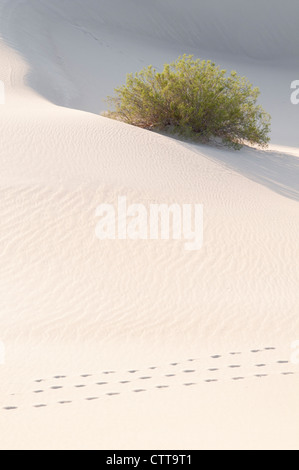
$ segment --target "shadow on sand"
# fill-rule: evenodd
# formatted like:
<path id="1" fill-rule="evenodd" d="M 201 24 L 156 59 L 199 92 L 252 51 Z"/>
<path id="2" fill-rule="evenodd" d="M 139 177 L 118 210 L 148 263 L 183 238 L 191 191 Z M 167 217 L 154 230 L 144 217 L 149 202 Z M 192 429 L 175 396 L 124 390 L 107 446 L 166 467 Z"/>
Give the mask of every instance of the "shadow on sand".
<path id="1" fill-rule="evenodd" d="M 61 16 L 55 8 L 49 9 L 50 2 L 41 3 L 36 0 L 28 3 L 21 0 L 15 0 L 4 3 L 0 20 L 0 28 L 2 36 L 7 45 L 13 48 L 21 54 L 30 67 L 27 77 L 27 85 L 50 101 L 58 105 L 98 113 L 95 109 L 101 101 L 100 96 L 103 92 L 98 84 L 103 82 L 103 66 L 95 66 L 93 57 L 100 57 L 103 52 L 103 45 L 76 24 L 72 24 L 70 20 Z M 229 168 L 285 197 L 299 202 L 299 157 L 273 151 L 263 151 L 245 147 L 240 152 L 209 146 L 203 146 L 187 143 L 181 143 L 194 151 Z M 51 29 L 55 27 L 55 31 L 60 30 L 62 45 L 74 39 L 84 50 L 90 46 L 90 54 L 74 54 L 72 46 L 64 51 L 65 59 L 76 65 L 75 69 L 65 71 L 64 62 L 51 42 Z M 113 71 L 108 68 L 107 77 L 120 76 L 119 63 Z M 29 33 L 25 27 L 32 18 L 34 27 Z M 83 70 L 82 84 L 74 71 Z M 49 31 L 45 29 L 44 24 L 50 24 Z M 79 90 L 85 90 L 81 100 Z M 72 80 L 67 79 L 67 74 L 72 74 Z M 90 77 L 87 87 L 85 77 Z M 111 83 L 111 78 L 107 78 L 107 82 Z M 76 78 L 76 87 L 72 84 Z M 54 37 L 57 42 L 59 37 Z M 100 60 L 95 62 L 102 64 Z"/>
<path id="2" fill-rule="evenodd" d="M 203 147 L 193 144 L 182 144 L 186 145 L 194 151 L 218 163 L 222 164 L 226 167 L 237 172 L 245 177 L 258 183 L 283 196 L 299 202 L 299 156 L 296 156 L 278 151 L 268 150 L 259 150 L 245 146 L 239 151 L 208 146 Z"/>

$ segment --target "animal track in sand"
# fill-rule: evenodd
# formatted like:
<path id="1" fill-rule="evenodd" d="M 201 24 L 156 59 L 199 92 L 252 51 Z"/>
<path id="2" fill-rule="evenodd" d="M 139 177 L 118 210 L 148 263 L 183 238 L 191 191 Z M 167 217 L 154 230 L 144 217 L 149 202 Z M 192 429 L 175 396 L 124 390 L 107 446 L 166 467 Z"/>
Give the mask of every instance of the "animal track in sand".
<path id="1" fill-rule="evenodd" d="M 240 369 L 244 366 L 248 369 L 248 360 L 243 364 L 239 361 L 235 364 L 229 364 L 229 356 L 240 356 L 245 355 L 245 352 L 233 351 L 224 355 L 217 354 L 204 358 L 189 358 L 184 361 L 168 363 L 169 374 L 165 368 L 165 365 L 157 365 L 141 369 L 145 375 L 134 376 L 140 369 L 133 369 L 125 371 L 109 370 L 105 370 L 96 374 L 83 374 L 77 376 L 86 379 L 102 374 L 106 376 L 112 376 L 110 380 L 95 382 L 86 381 L 86 383 L 69 384 L 66 380 L 72 378 L 65 375 L 57 375 L 50 378 L 41 378 L 34 381 L 36 383 L 45 383 L 55 379 L 56 383 L 50 385 L 47 389 L 37 389 L 30 392 L 37 395 L 52 391 L 58 394 L 64 389 L 68 389 L 74 388 L 78 390 L 78 395 L 76 401 L 83 399 L 90 402 L 98 400 L 103 396 L 112 397 L 120 395 L 121 391 L 107 391 L 107 387 L 128 386 L 123 388 L 124 393 L 132 392 L 135 393 L 142 393 L 156 389 L 160 390 L 167 389 L 179 384 L 185 387 L 194 387 L 204 383 L 209 384 L 214 384 L 227 380 L 236 381 L 243 381 L 246 379 L 265 379 L 274 374 L 278 374 L 284 376 L 291 376 L 297 373 L 291 370 L 290 361 L 286 360 L 278 360 L 256 363 L 253 362 L 249 364 L 252 370 L 252 374 L 246 372 L 246 375 L 232 376 L 227 372 L 229 370 Z M 267 354 L 277 350 L 273 346 L 261 349 L 254 349 L 246 352 L 255 356 L 262 353 Z M 196 382 L 183 382 L 184 375 L 195 374 L 201 378 Z M 187 364 L 192 362 L 196 367 L 192 369 L 176 369 L 176 374 L 170 371 L 179 365 Z M 218 367 L 210 367 L 205 370 L 203 366 L 209 360 L 221 360 L 221 366 L 217 363 Z M 130 387 L 130 384 L 138 383 L 138 381 L 146 381 L 149 385 L 145 388 L 136 388 Z M 101 395 L 92 395 L 92 387 L 97 386 L 104 387 Z M 158 379 L 162 381 L 164 376 L 165 379 L 177 378 L 177 380 L 163 384 L 155 384 L 154 381 Z M 51 404 L 46 402 L 31 405 L 37 409 L 47 407 Z M 90 396 L 85 397 L 79 393 L 80 389 L 88 389 L 91 391 Z M 12 404 L 2 409 L 8 411 L 18 410 L 19 406 Z M 73 403 L 73 400 L 61 400 L 55 403 L 65 405 Z M 254 374 L 253 368 L 262 368 L 264 373 Z M 148 370 L 156 371 L 150 376 L 146 374 Z M 132 375 L 132 381 L 125 378 L 128 374 Z M 284 365 L 289 365 L 288 370 L 283 370 Z M 216 373 L 222 374 L 216 377 L 210 374 Z M 20 394 L 10 394 L 10 396 L 18 397 Z M 222 362 L 227 358 L 226 364 Z M 210 375 L 205 377 L 205 372 Z M 263 360 L 266 357 L 261 354 Z M 115 380 L 111 379 L 115 376 Z"/>
<path id="2" fill-rule="evenodd" d="M 231 377 L 230 379 L 235 382 L 239 381 L 243 381 L 247 379 L 254 378 L 261 379 L 269 377 L 271 374 L 257 374 L 250 376 L 239 376 Z M 220 379 L 210 379 L 206 378 L 201 380 L 202 383 L 210 384 L 217 383 L 223 381 Z M 192 387 L 200 385 L 200 382 L 188 382 L 180 384 L 185 387 Z M 143 393 L 154 389 L 151 387 L 147 389 L 132 389 L 131 392 L 136 393 Z M 91 396 L 83 398 L 86 401 L 92 402 L 100 399 L 100 396 Z M 170 385 L 160 384 L 153 387 L 159 390 L 169 389 Z M 62 405 L 69 405 L 75 402 L 71 400 L 62 400 L 55 403 Z M 44 404 L 35 404 L 31 406 L 34 408 L 39 409 L 47 407 L 51 404 L 42 403 Z M 114 391 L 116 392 L 108 392 L 104 394 L 108 397 L 118 396 L 122 393 Z M 7 406 L 2 409 L 8 411 L 13 411 L 20 409 L 16 406 Z M 289 372 L 281 372 L 280 375 L 288 376 L 289 375 L 295 375 L 295 372 L 287 371 Z M 44 390 L 40 390 L 39 391 L 35 391 L 32 393 L 44 393 Z M 77 387 L 84 388 L 87 386 L 85 385 L 74 386 Z M 56 390 L 59 388 L 53 388 Z M 105 384 L 108 385 L 107 381 Z M 125 381 L 127 383 L 131 382 Z"/>
<path id="3" fill-rule="evenodd" d="M 261 349 L 254 349 L 247 351 L 243 352 L 237 351 L 233 351 L 226 354 L 228 355 L 235 356 L 239 355 L 239 356 L 249 352 L 250 353 L 258 354 L 258 353 L 274 351 L 277 349 L 274 347 L 266 347 Z M 175 367 L 181 364 L 188 362 L 198 362 L 203 360 L 203 359 L 207 360 L 209 358 L 190 358 L 180 362 L 174 362 L 167 364 L 170 366 Z M 99 372 L 103 374 L 107 375 L 118 374 L 122 372 L 113 370 L 106 370 L 106 371 Z M 225 355 L 216 354 L 208 357 L 214 360 L 219 359 L 224 359 Z M 166 366 L 153 366 L 143 369 L 144 371 L 149 370 L 157 370 Z M 69 378 L 65 375 L 57 375 L 53 377 L 56 381 Z M 98 374 L 83 374 L 79 376 L 82 378 L 88 378 L 94 376 Z M 45 379 L 40 378 L 40 379 L 35 380 L 35 383 L 39 383 L 46 382 L 50 380 L 49 378 Z M 127 373 L 134 374 L 141 371 L 137 369 L 131 369 L 126 371 Z M 287 364 L 289 361 L 277 361 L 278 364 Z M 227 366 L 234 368 L 233 364 L 232 366 Z M 125 370 L 121 373 L 125 374 Z M 261 367 L 263 365 L 256 365 Z M 209 370 L 213 370 L 211 367 Z M 216 368 L 213 369 L 216 370 Z"/>

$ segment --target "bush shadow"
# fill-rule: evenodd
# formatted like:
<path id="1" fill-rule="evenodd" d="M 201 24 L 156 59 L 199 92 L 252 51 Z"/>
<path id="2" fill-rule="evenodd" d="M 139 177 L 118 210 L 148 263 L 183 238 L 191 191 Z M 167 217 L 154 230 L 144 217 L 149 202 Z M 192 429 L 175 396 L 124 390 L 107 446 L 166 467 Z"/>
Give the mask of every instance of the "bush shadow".
<path id="1" fill-rule="evenodd" d="M 230 169 L 235 171 L 249 179 L 258 183 L 283 196 L 299 202 L 299 156 L 273 150 L 261 150 L 245 146 L 239 151 L 234 151 L 230 149 L 192 144 L 185 144 L 194 151 Z"/>

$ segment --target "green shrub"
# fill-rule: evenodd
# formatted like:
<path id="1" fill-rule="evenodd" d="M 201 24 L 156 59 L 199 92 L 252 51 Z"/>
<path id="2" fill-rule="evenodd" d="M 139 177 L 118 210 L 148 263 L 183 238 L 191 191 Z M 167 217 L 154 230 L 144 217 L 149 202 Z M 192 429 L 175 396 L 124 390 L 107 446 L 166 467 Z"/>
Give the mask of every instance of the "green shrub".
<path id="1" fill-rule="evenodd" d="M 271 117 L 257 103 L 260 92 L 258 88 L 254 88 L 245 77 L 241 77 L 233 70 L 228 77 L 226 70 L 222 70 L 210 61 L 193 60 L 193 56 L 184 55 L 169 65 L 165 65 L 163 70 L 160 74 L 151 66 L 134 75 L 128 74 L 126 84 L 116 89 L 116 96 L 108 97 L 107 101 L 113 107 L 105 115 L 111 118 L 123 121 L 129 124 L 152 130 L 169 130 L 182 136 L 194 138 L 205 143 L 219 137 L 225 145 L 238 149 L 245 143 L 256 144 L 265 148 L 269 142 L 270 125 Z"/>

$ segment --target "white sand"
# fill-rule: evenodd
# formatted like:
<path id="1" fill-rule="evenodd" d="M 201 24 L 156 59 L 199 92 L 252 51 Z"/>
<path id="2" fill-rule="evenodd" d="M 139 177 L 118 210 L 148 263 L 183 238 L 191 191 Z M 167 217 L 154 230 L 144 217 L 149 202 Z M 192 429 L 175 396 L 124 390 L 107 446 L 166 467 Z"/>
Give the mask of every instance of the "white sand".
<path id="1" fill-rule="evenodd" d="M 0 79 L 5 82 L 6 104 L 1 106 L 0 173 L 0 339 L 6 347 L 5 365 L 0 365 L 0 449 L 76 448 L 193 449 L 299 448 L 298 364 L 291 364 L 292 342 L 299 339 L 299 240 L 299 146 L 298 127 L 299 107 L 290 103 L 290 82 L 298 78 L 299 38 L 297 25 L 299 2 L 216 0 L 200 3 L 196 0 L 112 0 L 0 0 Z M 182 142 L 100 117 L 104 97 L 125 80 L 125 74 L 150 63 L 158 67 L 185 52 L 216 60 L 226 68 L 235 68 L 262 88 L 261 102 L 273 116 L 272 144 L 267 152 L 246 148 L 239 152 Z M 205 212 L 204 247 L 200 252 L 185 252 L 182 241 L 98 241 L 95 236 L 95 208 L 102 203 L 116 203 L 119 194 L 136 203 L 203 203 Z"/>

